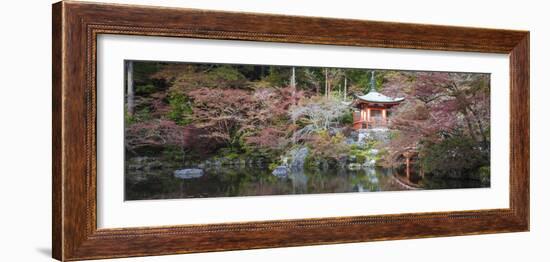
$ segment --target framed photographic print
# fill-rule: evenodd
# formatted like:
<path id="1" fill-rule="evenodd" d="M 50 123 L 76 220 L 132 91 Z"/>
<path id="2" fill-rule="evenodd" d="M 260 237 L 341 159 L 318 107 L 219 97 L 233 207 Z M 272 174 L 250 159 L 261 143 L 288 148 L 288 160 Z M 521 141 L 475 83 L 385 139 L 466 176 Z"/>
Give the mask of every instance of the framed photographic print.
<path id="1" fill-rule="evenodd" d="M 529 230 L 529 32 L 521 31 L 243 13 L 64 1 L 53 4 L 53 257 L 59 260 L 75 260 L 400 239 L 524 231 Z"/>

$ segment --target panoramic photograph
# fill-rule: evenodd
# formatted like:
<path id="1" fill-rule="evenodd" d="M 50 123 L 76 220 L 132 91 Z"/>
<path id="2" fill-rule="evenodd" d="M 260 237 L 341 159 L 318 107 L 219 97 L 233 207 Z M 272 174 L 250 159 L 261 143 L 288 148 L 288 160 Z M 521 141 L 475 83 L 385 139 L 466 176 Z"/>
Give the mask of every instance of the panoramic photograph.
<path id="1" fill-rule="evenodd" d="M 474 188 L 490 188 L 490 74 L 461 72 L 407 71 L 361 68 L 333 68 L 294 66 L 136 61 L 126 60 L 124 67 L 124 91 L 125 200 L 171 199 L 337 193 Z"/>

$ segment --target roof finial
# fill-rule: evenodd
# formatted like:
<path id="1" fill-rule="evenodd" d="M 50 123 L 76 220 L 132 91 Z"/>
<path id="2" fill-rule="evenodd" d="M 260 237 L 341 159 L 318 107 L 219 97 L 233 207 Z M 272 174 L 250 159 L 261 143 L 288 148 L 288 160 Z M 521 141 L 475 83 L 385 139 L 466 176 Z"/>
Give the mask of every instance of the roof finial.
<path id="1" fill-rule="evenodd" d="M 371 86 L 369 92 L 371 92 L 376 91 L 375 84 L 375 70 L 372 70 L 371 73 L 371 84 L 370 82 Z"/>

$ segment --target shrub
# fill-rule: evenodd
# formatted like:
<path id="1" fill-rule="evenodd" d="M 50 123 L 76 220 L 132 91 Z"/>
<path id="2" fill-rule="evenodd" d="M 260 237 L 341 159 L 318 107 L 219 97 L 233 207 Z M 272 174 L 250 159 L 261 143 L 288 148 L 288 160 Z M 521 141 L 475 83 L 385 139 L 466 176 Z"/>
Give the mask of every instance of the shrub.
<path id="1" fill-rule="evenodd" d="M 346 112 L 341 118 L 340 121 L 342 124 L 352 124 L 353 122 L 353 112 L 351 111 Z"/>
<path id="2" fill-rule="evenodd" d="M 272 171 L 276 169 L 279 165 L 279 163 L 275 162 L 271 162 L 268 166 L 269 171 Z"/>
<path id="3" fill-rule="evenodd" d="M 357 163 L 361 164 L 365 162 L 367 157 L 365 156 L 367 155 L 359 154 L 351 154 L 356 156 L 356 163 Z"/>
<path id="4" fill-rule="evenodd" d="M 163 158 L 170 161 L 178 162 L 182 162 L 184 159 L 185 153 L 182 147 L 170 145 L 169 145 L 165 147 L 162 153 Z"/>
<path id="5" fill-rule="evenodd" d="M 490 166 L 483 166 L 478 169 L 479 179 L 481 183 L 481 184 L 486 186 L 490 185 Z"/>
<path id="6" fill-rule="evenodd" d="M 148 95 L 153 93 L 156 91 L 156 87 L 152 84 L 145 84 L 143 85 L 137 85 L 135 90 L 137 95 Z"/>
<path id="7" fill-rule="evenodd" d="M 133 115 L 129 115 L 125 108 L 125 121 L 126 125 L 128 125 L 136 123 L 149 121 L 153 119 L 151 112 L 151 111 L 148 107 L 144 107 L 136 111 Z"/>
<path id="8" fill-rule="evenodd" d="M 236 69 L 230 66 L 223 65 L 216 68 L 211 71 L 207 76 L 209 82 L 217 86 L 226 87 L 240 87 L 244 85 L 247 81 L 243 74 L 242 74 Z"/>
<path id="9" fill-rule="evenodd" d="M 137 153 L 146 151 L 152 153 L 161 152 L 166 146 L 183 147 L 184 139 L 184 129 L 173 122 L 168 120 L 149 120 L 151 121 L 139 122 L 125 126 L 125 146 L 126 150 Z"/>
<path id="10" fill-rule="evenodd" d="M 176 92 L 172 92 L 169 96 L 169 100 L 170 110 L 168 114 L 168 117 L 179 125 L 181 126 L 185 126 L 191 123 L 192 121 L 191 117 L 192 113 L 192 104 L 190 100 L 186 95 Z"/>
<path id="11" fill-rule="evenodd" d="M 327 131 L 323 131 L 315 135 L 312 140 L 308 142 L 308 145 L 311 150 L 309 157 L 312 157 L 306 161 L 312 163 L 316 161 L 323 161 L 329 163 L 333 163 L 340 160 L 343 157 L 347 156 L 350 150 L 350 146 L 345 143 L 345 138 L 340 132 L 331 137 Z"/>
<path id="12" fill-rule="evenodd" d="M 479 144 L 468 137 L 450 137 L 437 142 L 428 143 L 421 149 L 421 163 L 425 172 L 433 174 L 435 176 L 447 176 L 457 178 L 467 178 L 468 173 L 477 172 L 479 167 L 489 164 L 487 160 L 486 152 L 480 149 L 482 148 Z"/>
<path id="13" fill-rule="evenodd" d="M 355 156 L 356 158 L 356 163 L 363 163 L 368 159 L 373 159 L 374 157 L 375 156 L 371 155 L 371 150 L 376 148 L 378 142 L 372 139 L 366 139 L 363 144 L 355 144 L 351 145 L 350 149 L 348 154 L 351 156 Z"/>

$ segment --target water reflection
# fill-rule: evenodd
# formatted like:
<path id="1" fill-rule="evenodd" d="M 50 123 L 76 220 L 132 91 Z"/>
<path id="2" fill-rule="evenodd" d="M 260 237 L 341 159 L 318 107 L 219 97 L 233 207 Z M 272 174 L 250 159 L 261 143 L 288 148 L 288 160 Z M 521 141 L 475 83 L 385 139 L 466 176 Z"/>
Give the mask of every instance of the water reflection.
<path id="1" fill-rule="evenodd" d="M 251 196 L 326 193 L 364 192 L 410 190 L 415 188 L 403 182 L 404 177 L 398 175 L 396 170 L 380 168 L 366 168 L 354 171 L 339 169 L 317 170 L 291 170 L 289 175 L 282 177 L 273 176 L 267 168 L 262 169 L 245 167 L 222 167 L 204 169 L 204 175 L 193 177 L 189 176 L 183 179 L 174 176 L 174 169 L 164 169 L 152 171 L 146 171 L 140 170 L 128 171 L 125 180 L 125 200 L 157 199 L 201 198 L 212 197 Z M 454 188 L 479 187 L 479 183 L 468 181 L 431 180 L 424 177 L 418 186 L 425 188 Z"/>
<path id="2" fill-rule="evenodd" d="M 243 167 L 218 167 L 204 170 L 204 175 L 185 179 L 181 179 L 174 176 L 174 170 L 168 169 L 149 171 L 136 170 L 127 172 L 125 184 L 125 196 L 127 200 L 146 199 L 186 198 L 273 195 L 300 194 L 325 193 L 363 192 L 398 190 L 407 190 L 396 182 L 388 170 L 377 168 L 368 168 L 355 171 L 349 171 L 338 169 L 330 170 L 292 170 L 287 177 L 277 177 L 272 175 L 267 168 L 262 169 Z"/>

